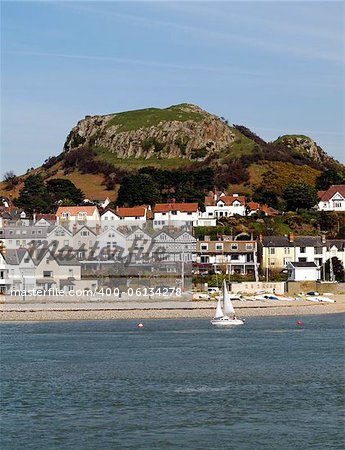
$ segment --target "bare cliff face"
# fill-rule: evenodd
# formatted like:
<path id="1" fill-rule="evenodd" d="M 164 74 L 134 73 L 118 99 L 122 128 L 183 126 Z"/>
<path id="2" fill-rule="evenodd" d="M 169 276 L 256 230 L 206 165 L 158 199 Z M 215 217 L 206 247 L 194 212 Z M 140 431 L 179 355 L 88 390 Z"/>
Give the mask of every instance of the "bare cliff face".
<path id="1" fill-rule="evenodd" d="M 64 152 L 84 146 L 98 147 L 105 149 L 114 154 L 119 158 L 149 158 L 153 156 L 166 159 L 179 157 L 197 160 L 201 160 L 230 146 L 235 140 L 236 136 L 223 120 L 193 105 L 184 104 L 162 109 L 150 108 L 145 110 L 141 110 L 102 116 L 87 116 L 72 129 L 68 136 L 64 148 Z"/>

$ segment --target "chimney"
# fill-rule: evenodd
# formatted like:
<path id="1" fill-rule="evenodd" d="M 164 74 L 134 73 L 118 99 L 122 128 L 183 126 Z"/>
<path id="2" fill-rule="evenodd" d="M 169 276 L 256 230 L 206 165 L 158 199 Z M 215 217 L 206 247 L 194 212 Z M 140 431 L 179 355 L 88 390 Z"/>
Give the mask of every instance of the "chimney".
<path id="1" fill-rule="evenodd" d="M 290 232 L 288 237 L 289 241 L 289 243 L 293 243 L 294 241 L 294 234 L 291 232 Z"/>
<path id="2" fill-rule="evenodd" d="M 100 225 L 98 224 L 96 224 L 96 235 L 99 235 L 100 233 Z"/>
<path id="3" fill-rule="evenodd" d="M 217 200 L 217 194 L 214 192 L 213 198 L 216 203 Z"/>
<path id="4" fill-rule="evenodd" d="M 233 197 L 239 197 L 239 194 L 237 193 L 232 194 Z"/>
<path id="5" fill-rule="evenodd" d="M 259 242 L 262 242 L 263 238 L 263 237 L 262 233 L 259 233 Z"/>
<path id="6" fill-rule="evenodd" d="M 322 244 L 326 244 L 326 235 L 324 234 L 321 235 L 321 240 Z"/>

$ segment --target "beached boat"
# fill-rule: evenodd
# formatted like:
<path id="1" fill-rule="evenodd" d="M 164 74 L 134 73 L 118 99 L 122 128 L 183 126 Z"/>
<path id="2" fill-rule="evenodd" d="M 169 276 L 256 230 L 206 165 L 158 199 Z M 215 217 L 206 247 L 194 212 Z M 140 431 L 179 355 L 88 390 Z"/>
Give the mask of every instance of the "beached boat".
<path id="1" fill-rule="evenodd" d="M 214 318 L 211 320 L 211 324 L 216 327 L 222 328 L 236 326 L 244 324 L 244 319 L 237 318 L 235 312 L 234 308 L 230 299 L 229 293 L 227 289 L 226 283 L 224 280 L 223 287 L 223 293 L 222 297 L 218 297 L 218 301 Z M 223 307 L 222 304 L 222 299 L 223 301 Z"/>

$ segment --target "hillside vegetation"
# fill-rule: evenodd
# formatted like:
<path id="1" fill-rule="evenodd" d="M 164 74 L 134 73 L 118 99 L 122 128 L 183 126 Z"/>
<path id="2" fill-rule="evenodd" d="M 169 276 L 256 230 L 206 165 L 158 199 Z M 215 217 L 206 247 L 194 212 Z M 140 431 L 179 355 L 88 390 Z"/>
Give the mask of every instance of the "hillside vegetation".
<path id="1" fill-rule="evenodd" d="M 160 200 L 175 198 L 181 201 L 194 198 L 200 201 L 210 187 L 244 194 L 257 201 L 266 202 L 279 209 L 285 209 L 284 193 L 291 183 L 301 183 L 316 189 L 345 179 L 344 167 L 324 152 L 312 139 L 302 135 L 285 135 L 270 143 L 265 141 L 243 125 L 229 125 L 227 120 L 211 114 L 194 105 L 180 104 L 163 109 L 150 108 L 100 116 L 85 116 L 68 134 L 62 153 L 49 158 L 39 167 L 0 185 L 1 195 L 17 197 L 25 179 L 31 174 L 40 174 L 44 180 L 59 178 L 71 180 L 89 199 L 107 196 L 116 201 L 119 189 L 129 176 L 142 176 L 144 168 L 147 182 L 154 184 L 153 198 Z M 326 170 L 333 174 L 320 184 L 318 180 Z M 205 175 L 208 168 L 207 179 L 197 179 Z"/>

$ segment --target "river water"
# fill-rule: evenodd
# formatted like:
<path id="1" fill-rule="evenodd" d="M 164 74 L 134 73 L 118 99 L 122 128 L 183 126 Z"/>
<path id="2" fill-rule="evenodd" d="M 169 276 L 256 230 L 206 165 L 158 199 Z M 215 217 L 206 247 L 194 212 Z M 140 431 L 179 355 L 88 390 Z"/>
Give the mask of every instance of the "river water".
<path id="1" fill-rule="evenodd" d="M 228 330 L 213 329 L 208 320 L 145 320 L 143 329 L 137 329 L 135 321 L 110 321 L 11 323 L 1 323 L 1 449 L 84 449 L 245 449 L 344 449 L 344 315 L 302 316 L 302 325 L 296 325 L 297 317 L 248 318 L 245 326 Z"/>

